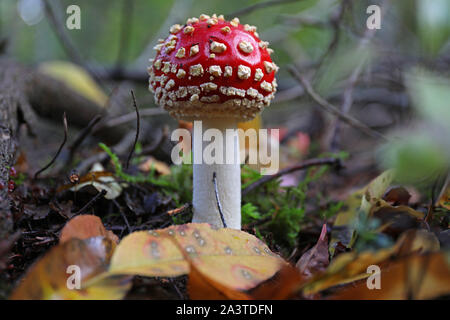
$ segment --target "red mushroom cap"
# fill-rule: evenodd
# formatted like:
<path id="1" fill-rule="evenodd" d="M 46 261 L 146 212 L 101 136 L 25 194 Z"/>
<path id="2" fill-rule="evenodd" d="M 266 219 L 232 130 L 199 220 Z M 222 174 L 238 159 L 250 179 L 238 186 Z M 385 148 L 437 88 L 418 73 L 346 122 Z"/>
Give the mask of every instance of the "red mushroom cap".
<path id="1" fill-rule="evenodd" d="M 206 118 L 235 118 L 241 120 L 251 120 L 268 105 L 273 98 L 277 86 L 275 76 L 278 68 L 272 61 L 270 54 L 272 50 L 268 47 L 268 43 L 260 40 L 254 26 L 240 24 L 237 18 L 229 22 L 222 17 L 202 15 L 198 18 L 189 18 L 185 26 L 175 25 L 170 28 L 170 36 L 154 47 L 157 52 L 155 59 L 151 59 L 152 64 L 149 68 L 149 89 L 155 93 L 155 101 L 173 116 L 180 119 L 191 120 Z"/>

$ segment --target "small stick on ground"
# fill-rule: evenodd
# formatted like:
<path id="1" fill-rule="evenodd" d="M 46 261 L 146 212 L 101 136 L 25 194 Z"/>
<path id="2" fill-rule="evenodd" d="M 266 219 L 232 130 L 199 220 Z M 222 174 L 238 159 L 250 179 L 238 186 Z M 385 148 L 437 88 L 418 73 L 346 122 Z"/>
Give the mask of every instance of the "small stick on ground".
<path id="1" fill-rule="evenodd" d="M 91 206 L 101 197 L 105 195 L 106 195 L 107 191 L 105 190 L 103 190 L 96 195 L 85 205 L 79 210 L 73 214 L 77 215 L 81 213 L 87 209 Z"/>
<path id="2" fill-rule="evenodd" d="M 130 233 L 132 233 L 132 229 L 121 206 L 120 205 L 115 199 L 112 199 L 112 200 L 114 204 L 118 209 L 126 225 L 129 232 Z"/>
<path id="3" fill-rule="evenodd" d="M 131 93 L 133 101 L 134 108 L 135 108 L 137 121 L 136 134 L 132 149 L 131 149 L 127 159 L 126 165 L 126 169 L 128 169 L 129 165 L 129 163 L 134 152 L 136 145 L 138 141 L 140 128 L 140 117 L 138 108 L 133 90 L 131 90 Z"/>
<path id="4" fill-rule="evenodd" d="M 339 167 L 340 165 L 340 160 L 336 158 L 321 158 L 319 159 L 310 159 L 303 162 L 297 165 L 292 166 L 279 171 L 275 174 L 265 176 L 246 187 L 242 192 L 243 196 L 254 190 L 259 187 L 268 182 L 289 173 L 315 166 L 331 165 Z"/>
<path id="5" fill-rule="evenodd" d="M 63 141 L 54 157 L 53 158 L 47 165 L 35 173 L 34 178 L 35 179 L 37 179 L 38 175 L 50 167 L 55 161 L 59 155 L 62 149 L 66 143 L 68 134 L 68 128 L 66 115 L 65 111 L 63 115 L 64 133 L 64 137 Z"/>
<path id="6" fill-rule="evenodd" d="M 178 208 L 172 209 L 173 210 L 168 210 L 167 213 L 169 216 L 173 216 L 185 211 L 186 210 L 192 205 L 189 203 L 185 203 L 185 204 Z"/>
<path id="7" fill-rule="evenodd" d="M 224 228 L 227 228 L 227 225 L 224 218 L 223 213 L 222 207 L 220 201 L 218 193 L 217 180 L 216 176 L 216 172 L 213 172 L 213 177 L 212 181 L 214 185 L 215 195 L 217 203 L 218 209 Z"/>
<path id="8" fill-rule="evenodd" d="M 103 127 L 112 127 L 124 124 L 133 120 L 134 120 L 136 112 L 131 112 L 126 114 L 112 118 L 106 121 L 102 126 Z M 165 110 L 157 108 L 148 108 L 140 111 L 140 117 L 149 117 L 158 115 L 162 115 L 167 113 Z"/>
<path id="9" fill-rule="evenodd" d="M 102 115 L 96 115 L 88 124 L 79 134 L 74 141 L 68 148 L 70 152 L 68 163 L 69 162 L 71 161 L 76 150 L 90 133 L 91 133 L 93 127 L 102 119 Z"/>

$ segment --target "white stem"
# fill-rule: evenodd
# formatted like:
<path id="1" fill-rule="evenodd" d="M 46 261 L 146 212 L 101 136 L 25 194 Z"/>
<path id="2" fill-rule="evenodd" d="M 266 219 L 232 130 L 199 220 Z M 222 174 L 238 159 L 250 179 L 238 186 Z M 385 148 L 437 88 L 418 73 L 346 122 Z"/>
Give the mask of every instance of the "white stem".
<path id="1" fill-rule="evenodd" d="M 239 142 L 238 135 L 236 130 L 237 124 L 236 120 L 205 120 L 194 122 L 193 153 L 194 157 L 193 172 L 193 222 L 205 222 L 217 227 L 224 227 L 219 211 L 215 191 L 213 180 L 213 174 L 216 173 L 216 181 L 219 199 L 222 209 L 223 217 L 228 228 L 241 229 L 241 182 L 239 156 Z M 210 155 L 211 147 L 212 142 L 216 146 L 214 155 L 217 156 L 217 152 L 222 152 L 222 157 L 216 157 L 217 160 L 222 160 L 218 163 L 205 163 L 206 158 Z M 211 141 L 204 141 L 204 134 L 209 129 L 217 129 L 206 133 L 221 134 L 222 140 L 215 138 Z M 230 159 L 226 163 L 227 155 Z M 197 162 L 202 160 L 202 164 Z M 232 129 L 227 132 L 226 129 Z"/>

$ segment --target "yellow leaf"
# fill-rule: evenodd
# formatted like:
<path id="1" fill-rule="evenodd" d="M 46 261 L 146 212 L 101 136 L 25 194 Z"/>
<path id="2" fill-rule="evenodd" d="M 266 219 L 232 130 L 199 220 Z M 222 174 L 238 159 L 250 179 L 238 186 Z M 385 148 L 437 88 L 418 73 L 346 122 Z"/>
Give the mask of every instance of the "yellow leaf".
<path id="1" fill-rule="evenodd" d="M 108 98 L 102 90 L 85 70 L 72 63 L 64 61 L 50 61 L 41 64 L 39 67 L 39 71 L 56 79 L 63 82 L 66 86 L 75 91 L 79 94 L 103 107 L 106 106 Z"/>
<path id="2" fill-rule="evenodd" d="M 238 290 L 246 290 L 254 287 L 258 284 L 274 275 L 279 269 L 281 258 L 272 253 L 264 243 L 255 237 L 242 231 L 227 228 L 215 230 L 208 224 L 191 224 L 174 226 L 164 229 L 145 232 L 136 232 L 124 238 L 117 248 L 112 258 L 109 274 L 129 274 L 147 276 L 176 276 L 190 272 L 189 263 L 184 257 L 184 253 L 188 254 L 191 262 L 201 274 L 224 286 Z"/>

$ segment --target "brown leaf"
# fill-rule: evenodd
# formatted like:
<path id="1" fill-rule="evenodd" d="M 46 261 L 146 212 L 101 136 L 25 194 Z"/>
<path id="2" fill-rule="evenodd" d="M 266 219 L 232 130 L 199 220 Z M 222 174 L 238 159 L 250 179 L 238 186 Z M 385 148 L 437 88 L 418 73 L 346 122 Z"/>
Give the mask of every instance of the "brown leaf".
<path id="1" fill-rule="evenodd" d="M 404 187 L 400 187 L 396 186 L 398 187 L 390 187 L 386 192 L 383 197 L 383 201 L 384 200 L 392 205 L 396 206 L 401 205 L 408 205 L 411 194 Z"/>
<path id="2" fill-rule="evenodd" d="M 323 272 L 316 274 L 310 279 L 307 282 L 303 288 L 303 292 L 308 295 L 322 291 L 329 288 L 367 278 L 370 274 L 367 273 L 367 268 L 371 265 L 379 265 L 388 262 L 397 257 L 406 256 L 419 253 L 432 252 L 439 250 L 439 244 L 435 238 L 434 234 L 422 230 L 413 232 L 408 232 L 401 236 L 399 238 L 394 246 L 374 251 L 353 252 L 343 253 L 333 259 L 327 269 Z"/>
<path id="3" fill-rule="evenodd" d="M 34 299 L 115 299 L 123 297 L 129 287 L 129 283 L 122 278 L 113 278 L 98 282 L 88 287 L 84 286 L 87 281 L 105 272 L 115 244 L 111 240 L 99 237 L 83 240 L 72 238 L 54 247 L 29 269 L 24 279 L 19 284 L 10 298 L 15 300 Z M 72 273 L 67 271 L 69 266 L 75 266 L 79 267 L 81 280 L 81 289 L 68 289 L 67 282 Z"/>
<path id="4" fill-rule="evenodd" d="M 298 270 L 298 269 L 289 264 L 283 264 L 280 270 L 271 278 L 265 281 L 259 285 L 255 288 L 250 290 L 249 293 L 252 299 L 261 300 L 282 300 L 292 298 L 298 291 L 306 279 Z"/>
<path id="5" fill-rule="evenodd" d="M 380 266 L 381 270 L 381 289 L 368 289 L 366 281 L 362 281 L 356 284 L 341 290 L 332 297 L 332 299 L 343 300 L 375 300 L 422 299 L 431 299 L 450 294 L 450 267 L 447 261 L 446 253 L 441 252 L 409 256 L 385 266 Z"/>
<path id="6" fill-rule="evenodd" d="M 92 215 L 79 215 L 68 221 L 64 227 L 61 232 L 60 239 L 60 243 L 63 243 L 70 239 L 75 238 L 82 239 L 80 240 L 101 236 L 107 238 L 117 244 L 119 241 L 117 236 L 112 232 L 105 229 L 99 217 Z"/>
<path id="7" fill-rule="evenodd" d="M 327 228 L 326 224 L 324 224 L 320 235 L 317 244 L 312 248 L 305 252 L 298 261 L 296 265 L 302 275 L 307 278 L 311 277 L 315 273 L 325 270 L 329 263 L 328 242 L 327 232 Z"/>

